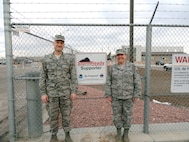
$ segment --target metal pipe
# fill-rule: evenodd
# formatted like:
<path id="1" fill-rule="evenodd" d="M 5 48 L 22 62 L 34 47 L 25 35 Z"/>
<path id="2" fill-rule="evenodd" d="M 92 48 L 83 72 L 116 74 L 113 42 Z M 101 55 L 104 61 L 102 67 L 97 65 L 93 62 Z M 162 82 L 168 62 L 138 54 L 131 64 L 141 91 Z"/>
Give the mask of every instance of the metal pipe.
<path id="1" fill-rule="evenodd" d="M 29 78 L 39 78 L 37 79 L 27 79 L 26 82 L 26 91 L 27 97 L 26 95 L 27 103 L 27 110 L 28 130 L 28 134 L 30 138 L 40 137 L 43 133 L 43 129 L 42 114 L 42 108 L 40 92 L 39 84 L 40 72 L 38 71 L 31 71 L 33 72 L 28 72 L 24 75 Z"/>
<path id="2" fill-rule="evenodd" d="M 145 84 L 144 101 L 144 125 L 143 132 L 148 134 L 149 132 L 149 111 L 150 95 L 150 83 L 151 67 L 151 44 L 152 32 L 152 28 L 150 24 L 148 27 L 147 25 L 146 38 L 146 49 L 145 66 Z"/>
<path id="3" fill-rule="evenodd" d="M 149 24 L 151 24 L 157 10 L 159 4 L 159 0 L 157 3 L 154 11 L 150 21 Z"/>
<path id="4" fill-rule="evenodd" d="M 151 77 L 150 79 L 151 73 L 151 50 L 152 34 L 152 26 L 151 24 L 156 12 L 157 8 L 159 4 L 159 0 L 156 6 L 150 21 L 148 27 L 147 25 L 146 36 L 146 51 L 145 70 L 146 68 L 145 73 L 145 84 L 144 101 L 144 125 L 143 132 L 148 134 L 149 132 L 149 111 L 150 95 L 150 81 Z"/>
<path id="5" fill-rule="evenodd" d="M 132 25 L 134 27 L 142 27 L 150 25 L 148 24 L 64 24 L 50 23 L 52 24 L 46 23 L 12 23 L 12 27 L 16 28 L 14 27 L 17 25 L 23 25 L 38 26 L 106 26 L 108 27 L 113 26 L 117 27 L 124 26 L 128 26 Z M 189 25 L 178 25 L 162 24 L 151 24 L 151 26 L 156 27 L 185 27 L 185 28 L 189 27 Z"/>
<path id="6" fill-rule="evenodd" d="M 13 62 L 12 45 L 11 27 L 10 14 L 10 0 L 3 0 L 3 4 L 4 22 L 4 26 L 5 42 L 6 60 L 6 68 L 7 84 L 8 102 L 8 108 L 9 128 L 9 138 L 10 142 L 14 142 L 15 140 L 16 133 L 15 118 L 15 107 L 14 100 L 15 102 L 13 87 Z"/>
<path id="7" fill-rule="evenodd" d="M 133 35 L 134 31 L 132 23 L 133 25 L 134 21 L 134 0 L 130 0 L 130 53 L 129 51 L 130 62 L 133 62 L 134 61 L 133 54 L 134 56 L 133 43 Z"/>

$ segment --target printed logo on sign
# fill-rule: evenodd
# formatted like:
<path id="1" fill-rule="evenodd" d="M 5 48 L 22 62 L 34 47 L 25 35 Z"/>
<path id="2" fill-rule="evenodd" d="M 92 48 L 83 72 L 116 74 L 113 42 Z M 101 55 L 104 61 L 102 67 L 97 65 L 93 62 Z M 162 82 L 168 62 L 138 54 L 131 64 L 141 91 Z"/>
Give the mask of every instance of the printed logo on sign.
<path id="1" fill-rule="evenodd" d="M 103 77 L 105 76 L 102 74 L 100 74 L 101 79 Z"/>
<path id="2" fill-rule="evenodd" d="M 90 62 L 90 59 L 87 57 L 83 59 L 78 62 Z"/>
<path id="3" fill-rule="evenodd" d="M 104 67 L 105 62 L 100 61 L 102 62 L 98 62 L 90 61 L 91 60 L 87 57 L 83 59 L 78 62 L 78 66 L 81 67 L 81 70 L 100 70 L 103 65 Z"/>
<path id="4" fill-rule="evenodd" d="M 81 75 L 80 73 L 79 78 L 82 79 L 83 77 L 82 73 Z"/>

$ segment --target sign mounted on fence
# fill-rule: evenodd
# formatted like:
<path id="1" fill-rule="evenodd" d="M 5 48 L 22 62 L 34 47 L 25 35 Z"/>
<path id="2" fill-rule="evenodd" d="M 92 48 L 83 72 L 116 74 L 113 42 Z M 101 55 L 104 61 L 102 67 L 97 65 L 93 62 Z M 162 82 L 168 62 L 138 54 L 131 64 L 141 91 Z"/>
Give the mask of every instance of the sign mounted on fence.
<path id="1" fill-rule="evenodd" d="M 189 91 L 189 54 L 174 54 L 172 57 L 172 70 L 171 87 L 171 92 L 174 93 L 188 93 Z"/>
<path id="2" fill-rule="evenodd" d="M 28 32 L 29 34 L 30 30 L 30 26 L 26 25 L 16 25 L 15 27 L 15 31 L 20 32 Z"/>
<path id="3" fill-rule="evenodd" d="M 76 53 L 75 56 L 76 65 L 77 75 L 78 83 L 81 85 L 90 85 L 105 84 L 106 80 L 107 72 L 107 54 L 105 53 Z"/>

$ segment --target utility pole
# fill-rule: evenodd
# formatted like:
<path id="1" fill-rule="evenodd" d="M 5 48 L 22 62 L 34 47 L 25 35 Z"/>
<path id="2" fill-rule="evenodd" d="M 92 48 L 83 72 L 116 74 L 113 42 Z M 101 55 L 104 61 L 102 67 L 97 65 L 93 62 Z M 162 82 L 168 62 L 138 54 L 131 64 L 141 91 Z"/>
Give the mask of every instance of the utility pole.
<path id="1" fill-rule="evenodd" d="M 129 47 L 130 51 L 129 54 L 130 52 L 130 62 L 133 62 L 134 61 L 133 54 L 134 56 L 133 43 L 134 40 L 133 39 L 134 28 L 133 30 L 134 18 L 134 0 L 130 0 L 130 49 Z"/>

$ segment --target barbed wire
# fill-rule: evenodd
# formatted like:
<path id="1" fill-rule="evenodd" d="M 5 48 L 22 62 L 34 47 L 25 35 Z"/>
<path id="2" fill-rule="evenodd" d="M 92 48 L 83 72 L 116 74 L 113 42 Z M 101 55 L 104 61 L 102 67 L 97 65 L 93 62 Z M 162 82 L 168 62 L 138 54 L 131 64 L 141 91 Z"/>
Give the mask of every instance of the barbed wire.
<path id="1" fill-rule="evenodd" d="M 15 17 L 11 15 L 10 19 L 11 17 L 11 19 L 15 19 L 22 23 L 26 23 L 23 21 L 23 19 Z M 28 20 L 27 17 L 26 19 Z"/>
<path id="2" fill-rule="evenodd" d="M 114 4 L 129 4 L 131 3 L 81 3 L 83 2 L 79 3 L 74 3 L 76 2 L 72 3 L 58 2 L 57 3 L 53 2 L 54 3 L 50 2 L 11 2 L 11 4 L 62 4 L 69 5 L 67 4 L 72 5 L 78 5 L 76 4 L 82 5 L 80 4 L 84 5 L 88 4 L 86 5 L 92 5 L 90 4 L 94 5 L 95 4 L 95 5 L 100 4 L 104 5 L 105 4 L 111 4 L 109 5 Z"/>
<path id="3" fill-rule="evenodd" d="M 130 3 L 82 3 L 83 2 L 79 3 L 74 3 L 76 2 L 72 3 L 58 2 L 57 3 L 53 2 L 54 3 L 50 2 L 11 2 L 11 4 L 56 4 L 54 5 L 58 4 L 73 5 L 79 5 L 77 4 L 82 5 L 108 5 L 106 4 L 110 5 L 114 4 L 113 5 L 117 4 L 115 5 L 119 5 L 121 4 L 121 5 L 125 4 L 126 5 L 130 5 Z M 161 3 L 161 5 L 176 5 L 189 6 L 189 4 L 179 3 Z M 135 3 L 137 6 L 137 4 L 140 5 L 148 5 L 157 4 L 155 3 Z"/>
<path id="4" fill-rule="evenodd" d="M 88 10 L 90 9 L 84 10 L 69 10 L 71 11 L 65 10 L 67 11 L 62 10 L 58 10 L 58 11 L 51 9 L 43 11 L 42 9 L 35 11 L 35 9 L 33 9 L 29 11 L 25 10 L 25 11 L 16 10 L 16 8 L 12 8 L 16 5 L 45 5 L 56 5 L 90 5 L 94 6 L 101 5 L 119 5 L 117 6 L 124 5 L 128 5 L 128 9 L 130 4 L 131 3 L 123 2 L 124 3 L 116 2 L 107 3 L 101 2 L 91 2 L 93 3 L 87 2 L 84 3 L 80 2 L 73 2 L 75 3 L 67 2 L 17 2 L 11 2 L 11 12 L 12 20 L 27 20 L 31 22 L 35 19 L 41 20 L 44 19 L 58 20 L 63 19 L 79 20 L 90 19 L 109 19 L 113 20 L 122 19 L 129 19 L 129 10 Z M 170 15 L 162 15 L 162 17 L 159 17 L 155 16 L 155 19 L 168 20 L 188 20 L 189 18 L 189 17 L 187 17 L 189 10 L 188 10 L 183 6 L 189 6 L 189 4 L 179 3 L 162 3 L 159 5 L 164 6 L 181 6 L 185 8 L 181 8 L 178 10 L 169 10 L 159 9 L 158 8 L 157 13 L 165 13 Z M 137 10 L 137 9 L 133 11 L 138 15 L 135 15 L 135 19 L 149 19 L 149 13 L 153 13 L 153 8 L 152 10 L 146 9 L 148 10 Z M 95 17 L 88 17 L 84 15 L 80 16 L 81 17 L 70 15 L 68 14 L 76 14 L 74 13 L 79 14 L 77 13 L 85 14 L 102 14 L 103 17 L 99 17 L 99 15 Z M 64 15 L 61 17 L 52 17 L 48 15 L 48 17 L 45 16 L 47 15 L 39 15 L 42 14 L 53 14 L 55 13 L 60 14 L 65 13 L 69 15 Z M 143 6 L 148 5 L 156 5 L 156 3 L 135 3 L 135 5 L 139 5 Z M 177 15 L 171 14 L 168 13 L 178 13 L 183 14 L 184 18 Z M 138 13 L 144 14 L 147 16 L 139 16 Z M 118 16 L 111 16 L 108 14 L 115 14 Z M 119 16 L 124 14 L 128 16 L 120 17 L 122 16 Z M 18 16 L 13 14 L 17 14 L 21 16 Z M 26 14 L 30 14 L 29 16 Z M 108 15 L 103 15 L 106 14 Z"/>
<path id="5" fill-rule="evenodd" d="M 91 18 L 87 17 L 71 17 L 67 18 L 61 17 L 44 17 L 38 18 L 40 17 L 36 17 L 34 18 L 29 18 L 32 19 L 127 19 L 130 17 L 105 17 L 107 18 L 101 17 L 89 17 Z M 189 19 L 189 18 L 183 18 L 177 17 L 179 18 L 175 17 L 177 18 L 169 17 L 156 17 L 156 19 L 174 19 L 172 20 L 179 19 L 183 19 L 184 20 Z M 139 19 L 149 19 L 149 17 L 136 17 Z M 15 19 L 29 19 L 27 18 L 12 18 Z"/>
<path id="6" fill-rule="evenodd" d="M 103 13 L 128 13 L 131 11 L 18 11 L 20 12 L 16 11 L 19 13 L 32 13 L 30 14 L 35 13 L 33 14 L 40 13 L 98 13 L 102 12 Z M 159 12 L 172 13 L 176 13 L 180 12 L 181 13 L 185 13 L 189 12 L 189 11 L 173 11 L 169 10 L 171 11 L 165 10 L 156 10 Z M 148 12 L 152 12 L 152 10 L 136 10 L 134 11 L 135 13 L 140 12 L 145 12 L 143 13 Z"/>
<path id="7" fill-rule="evenodd" d="M 26 18 L 29 22 L 33 22 L 27 18 L 23 15 L 23 12 L 20 12 L 11 7 L 11 11 L 12 10 L 16 11 L 14 12 L 20 15 L 24 18 Z M 11 15 L 11 18 L 14 19 L 13 17 L 15 17 Z M 22 22 L 24 22 L 23 20 Z"/>

